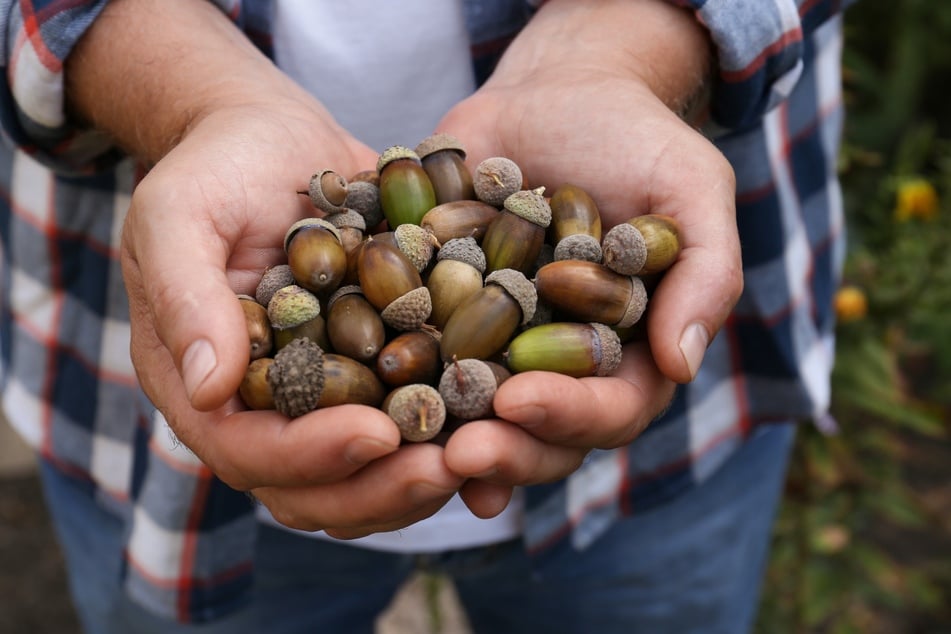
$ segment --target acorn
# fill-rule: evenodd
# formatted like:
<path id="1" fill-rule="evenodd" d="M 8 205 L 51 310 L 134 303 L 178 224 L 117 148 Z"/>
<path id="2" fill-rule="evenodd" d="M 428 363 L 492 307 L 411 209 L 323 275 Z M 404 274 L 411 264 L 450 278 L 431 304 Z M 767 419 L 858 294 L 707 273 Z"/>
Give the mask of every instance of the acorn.
<path id="1" fill-rule="evenodd" d="M 420 159 L 412 149 L 397 145 L 388 148 L 380 155 L 377 165 L 380 180 L 379 184 L 381 208 L 390 228 L 394 229 L 403 223 L 418 224 L 425 214 L 436 205 L 435 192 L 426 172 L 422 167 Z"/>
<path id="2" fill-rule="evenodd" d="M 421 273 L 429 266 L 438 244 L 433 235 L 429 230 L 419 225 L 411 224 L 402 224 L 393 231 L 393 236 L 397 247 L 413 263 L 417 270 Z"/>
<path id="3" fill-rule="evenodd" d="M 534 286 L 522 273 L 513 269 L 503 269 L 489 274 L 486 278 L 484 287 L 464 300 L 451 315 L 443 330 L 440 348 L 443 361 L 447 363 L 455 359 L 472 358 L 489 359 L 502 350 L 520 325 L 529 321 L 534 314 L 537 298 Z"/>
<path id="4" fill-rule="evenodd" d="M 380 202 L 380 193 L 378 185 L 374 182 L 362 181 L 350 181 L 348 188 L 348 194 L 344 205 L 349 209 L 359 214 L 364 218 L 366 227 L 371 230 L 385 220 Z"/>
<path id="5" fill-rule="evenodd" d="M 255 298 L 241 294 L 238 298 L 246 319 L 250 345 L 249 354 L 252 361 L 269 355 L 273 347 L 273 334 L 272 329 L 266 308 L 257 302 Z"/>
<path id="6" fill-rule="evenodd" d="M 549 202 L 551 207 L 552 219 L 549 229 L 549 241 L 554 247 L 553 256 L 555 260 L 575 259 L 596 262 L 602 261 L 602 249 L 601 245 L 602 231 L 600 213 L 594 200 L 584 189 L 571 184 L 564 184 L 556 189 Z"/>
<path id="7" fill-rule="evenodd" d="M 285 264 L 279 264 L 267 269 L 262 275 L 255 290 L 255 300 L 263 306 L 267 306 L 274 292 L 283 287 L 296 284 L 294 277 L 289 265 Z"/>
<path id="8" fill-rule="evenodd" d="M 379 185 L 379 172 L 374 168 L 372 169 L 364 169 L 357 172 L 349 178 L 349 184 L 352 185 L 355 183 L 368 183 L 377 186 Z"/>
<path id="9" fill-rule="evenodd" d="M 463 300 L 483 287 L 483 275 L 486 267 L 485 256 L 473 237 L 452 239 L 444 244 L 435 257 L 437 261 L 427 277 L 426 284 L 431 296 L 432 310 L 428 322 L 441 330 L 452 313 Z"/>
<path id="10" fill-rule="evenodd" d="M 273 295 L 267 307 L 268 318 L 273 329 L 274 347 L 279 350 L 292 340 L 303 337 L 310 339 L 325 349 L 329 348 L 329 342 L 327 338 L 325 321 L 322 315 L 319 299 L 311 292 L 298 285 L 291 285 L 277 290 Z"/>
<path id="11" fill-rule="evenodd" d="M 471 173 L 465 162 L 466 154 L 464 147 L 456 137 L 446 133 L 436 133 L 428 137 L 418 144 L 415 150 L 421 161 L 422 166 L 430 178 L 434 191 L 437 205 L 447 202 L 471 199 L 475 197 Z"/>
<path id="12" fill-rule="evenodd" d="M 394 420 L 399 428 L 401 436 L 406 442 L 423 442 L 431 439 L 439 433 L 446 421 L 446 410 L 441 395 L 434 387 L 424 384 L 411 384 L 396 388 L 387 395 L 382 406 L 383 411 Z"/>
<path id="13" fill-rule="evenodd" d="M 623 328 L 634 324 L 640 319 L 647 305 L 647 294 L 642 280 L 637 277 L 618 274 L 601 264 L 578 260 L 562 260 L 545 265 L 537 271 L 534 280 L 539 300 L 552 308 L 556 313 L 564 315 L 576 321 L 602 323 Z"/>
<path id="14" fill-rule="evenodd" d="M 551 209 L 543 194 L 543 188 L 533 190 L 519 190 L 505 199 L 504 208 L 488 227 L 482 241 L 482 248 L 485 254 L 487 263 L 487 271 L 494 271 L 502 269 L 514 269 L 526 274 L 530 273 L 545 241 L 546 230 L 551 220 Z"/>
<path id="15" fill-rule="evenodd" d="M 366 298 L 380 313 L 384 323 L 398 330 L 410 330 L 419 328 L 429 316 L 431 311 L 431 300 L 428 289 L 423 285 L 419 272 L 406 256 L 395 247 L 386 243 L 375 239 L 371 235 L 360 248 L 357 260 L 359 282 Z"/>
<path id="16" fill-rule="evenodd" d="M 378 312 L 365 298 L 359 286 L 349 285 L 338 289 L 328 300 L 326 322 L 328 338 L 333 351 L 365 364 L 373 363 L 386 341 L 386 332 L 384 324 Z"/>
<path id="17" fill-rule="evenodd" d="M 275 409 L 274 399 L 267 378 L 267 371 L 275 359 L 269 357 L 263 357 L 251 361 L 239 386 L 239 395 L 246 406 L 253 410 L 268 410 Z"/>
<path id="18" fill-rule="evenodd" d="M 498 386 L 509 375 L 503 368 L 501 374 L 492 366 L 501 367 L 497 364 L 477 359 L 458 359 L 446 365 L 439 379 L 438 390 L 443 399 L 448 414 L 464 420 L 472 420 L 484 418 L 494 415 L 493 400 Z"/>
<path id="19" fill-rule="evenodd" d="M 478 200 L 497 207 L 502 207 L 506 198 L 512 194 L 522 189 L 524 177 L 521 170 L 515 162 L 507 157 L 496 156 L 484 159 L 476 167 L 472 175 L 475 195 Z"/>
<path id="20" fill-rule="evenodd" d="M 324 353 L 322 360 L 323 385 L 316 407 L 322 408 L 345 404 L 359 404 L 378 408 L 382 403 L 386 395 L 386 389 L 373 370 L 356 360 L 344 355 L 335 353 Z"/>
<path id="21" fill-rule="evenodd" d="M 340 243 L 346 253 L 348 254 L 363 241 L 367 227 L 365 218 L 362 215 L 351 209 L 345 209 L 342 212 L 327 216 L 323 219 L 336 228 Z"/>
<path id="22" fill-rule="evenodd" d="M 348 195 L 348 184 L 345 178 L 332 170 L 326 169 L 316 173 L 311 177 L 307 193 L 313 205 L 318 209 L 329 215 L 340 213 L 345 210 L 344 204 Z"/>
<path id="23" fill-rule="evenodd" d="M 452 239 L 458 238 L 471 237 L 480 243 L 489 225 L 499 214 L 499 209 L 490 204 L 475 200 L 460 200 L 445 203 L 438 205 L 427 212 L 420 221 L 420 225 L 429 230 L 440 244 L 444 244 Z"/>
<path id="24" fill-rule="evenodd" d="M 663 272 L 671 266 L 679 256 L 681 245 L 679 224 L 673 217 L 657 214 L 648 214 L 632 218 L 614 227 L 606 233 L 602 241 L 603 257 L 604 264 L 620 274 L 645 276 Z"/>
<path id="25" fill-rule="evenodd" d="M 329 295 L 339 286 L 346 272 L 347 258 L 338 229 L 325 220 L 317 218 L 309 218 L 294 223 L 287 231 L 285 237 L 285 249 L 290 267 L 295 279 L 299 285 L 315 293 Z"/>
<path id="26" fill-rule="evenodd" d="M 403 332 L 393 338 L 383 346 L 375 361 L 376 374 L 387 386 L 394 387 L 415 383 L 435 384 L 443 365 L 440 356 L 440 333 L 434 329 L 424 327 L 420 329 Z"/>
<path id="27" fill-rule="evenodd" d="M 621 343 L 617 333 L 609 327 L 601 323 L 553 322 L 525 330 L 512 339 L 504 355 L 506 366 L 514 373 L 536 370 L 550 371 L 578 378 L 592 376 L 606 376 L 615 371 L 622 357 Z"/>
<path id="28" fill-rule="evenodd" d="M 316 409 L 324 383 L 322 361 L 324 353 L 319 345 L 305 338 L 298 338 L 291 341 L 276 353 L 272 364 L 267 368 L 266 376 L 274 401 L 275 409 L 291 418 L 296 418 Z"/>

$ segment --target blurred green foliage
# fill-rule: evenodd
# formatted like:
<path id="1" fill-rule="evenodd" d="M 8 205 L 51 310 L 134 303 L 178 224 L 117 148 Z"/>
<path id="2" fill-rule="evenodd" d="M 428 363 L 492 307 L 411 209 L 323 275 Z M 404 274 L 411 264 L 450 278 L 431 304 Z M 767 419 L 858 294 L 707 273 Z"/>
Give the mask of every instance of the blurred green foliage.
<path id="1" fill-rule="evenodd" d="M 765 633 L 933 633 L 951 631 L 951 326 L 951 86 L 951 3 L 910 0 L 889 3 L 862 0 L 847 11 L 844 60 L 847 118 L 841 163 L 849 236 L 844 282 L 866 300 L 852 319 L 841 319 L 837 332 L 832 412 L 838 430 L 829 436 L 816 426 L 802 426 L 792 463 L 785 500 L 778 522 L 757 631 Z"/>

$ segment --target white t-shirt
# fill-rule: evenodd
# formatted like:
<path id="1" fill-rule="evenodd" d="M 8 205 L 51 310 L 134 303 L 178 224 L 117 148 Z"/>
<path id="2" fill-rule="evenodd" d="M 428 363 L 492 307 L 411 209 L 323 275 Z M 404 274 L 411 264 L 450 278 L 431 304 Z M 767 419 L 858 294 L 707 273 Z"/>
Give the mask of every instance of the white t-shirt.
<path id="1" fill-rule="evenodd" d="M 430 133 L 449 108 L 474 90 L 469 43 L 460 1 L 405 0 L 384 3 L 372 0 L 275 0 L 272 29 L 276 62 L 280 68 L 318 98 L 346 129 L 378 152 L 394 144 L 413 147 Z M 472 547 L 506 540 L 521 534 L 523 501 L 518 490 L 506 510 L 495 518 L 484 520 L 474 517 L 458 496 L 431 517 L 399 531 L 371 535 L 348 543 L 369 548 L 399 552 L 434 552 L 448 549 Z M 264 506 L 258 506 L 261 520 L 279 526 Z M 323 532 L 301 534 L 327 538 Z"/>

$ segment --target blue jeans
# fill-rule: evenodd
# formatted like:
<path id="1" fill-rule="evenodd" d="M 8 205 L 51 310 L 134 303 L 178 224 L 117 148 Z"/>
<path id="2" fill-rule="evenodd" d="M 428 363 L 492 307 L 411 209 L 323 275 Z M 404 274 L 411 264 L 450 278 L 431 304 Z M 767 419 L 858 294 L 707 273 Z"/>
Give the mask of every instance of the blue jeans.
<path id="1" fill-rule="evenodd" d="M 286 531 L 262 526 L 257 544 L 255 596 L 245 609 L 212 625 L 186 626 L 159 620 L 128 600 L 119 589 L 117 573 L 122 555 L 122 523 L 101 509 L 72 480 L 45 464 L 42 468 L 45 491 L 68 564 L 71 590 L 87 634 L 205 633 L 210 634 L 373 632 L 374 621 L 409 575 L 420 568 L 451 576 L 475 632 L 494 634 L 534 632 L 583 634 L 620 632 L 738 634 L 749 631 L 756 612 L 774 516 L 778 506 L 794 432 L 789 424 L 764 427 L 722 468 L 705 483 L 665 505 L 619 522 L 583 553 L 566 546 L 540 564 L 527 556 L 518 540 L 485 547 L 425 555 L 390 554 L 358 548 L 347 544 L 296 536 Z"/>

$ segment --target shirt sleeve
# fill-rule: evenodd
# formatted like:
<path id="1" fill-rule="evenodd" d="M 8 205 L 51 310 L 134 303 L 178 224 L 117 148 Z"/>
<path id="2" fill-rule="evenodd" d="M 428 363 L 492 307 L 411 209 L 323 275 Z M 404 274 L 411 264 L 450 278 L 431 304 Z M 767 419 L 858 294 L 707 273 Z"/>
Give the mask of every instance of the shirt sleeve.
<path id="1" fill-rule="evenodd" d="M 697 18 L 709 31 L 716 55 L 717 66 L 712 88 L 711 117 L 716 125 L 729 129 L 744 128 L 756 122 L 760 117 L 789 96 L 803 72 L 804 41 L 816 29 L 851 3 L 847 0 L 668 0 L 678 6 L 693 10 Z"/>
<path id="2" fill-rule="evenodd" d="M 0 64 L 5 80 L 0 87 L 0 131 L 4 142 L 28 153 L 50 167 L 68 173 L 90 173 L 113 163 L 118 153 L 107 136 L 95 130 L 80 128 L 67 118 L 65 105 L 64 62 L 82 36 L 100 15 L 108 0 L 0 0 Z M 213 0 L 235 22 L 241 19 L 241 0 Z"/>

